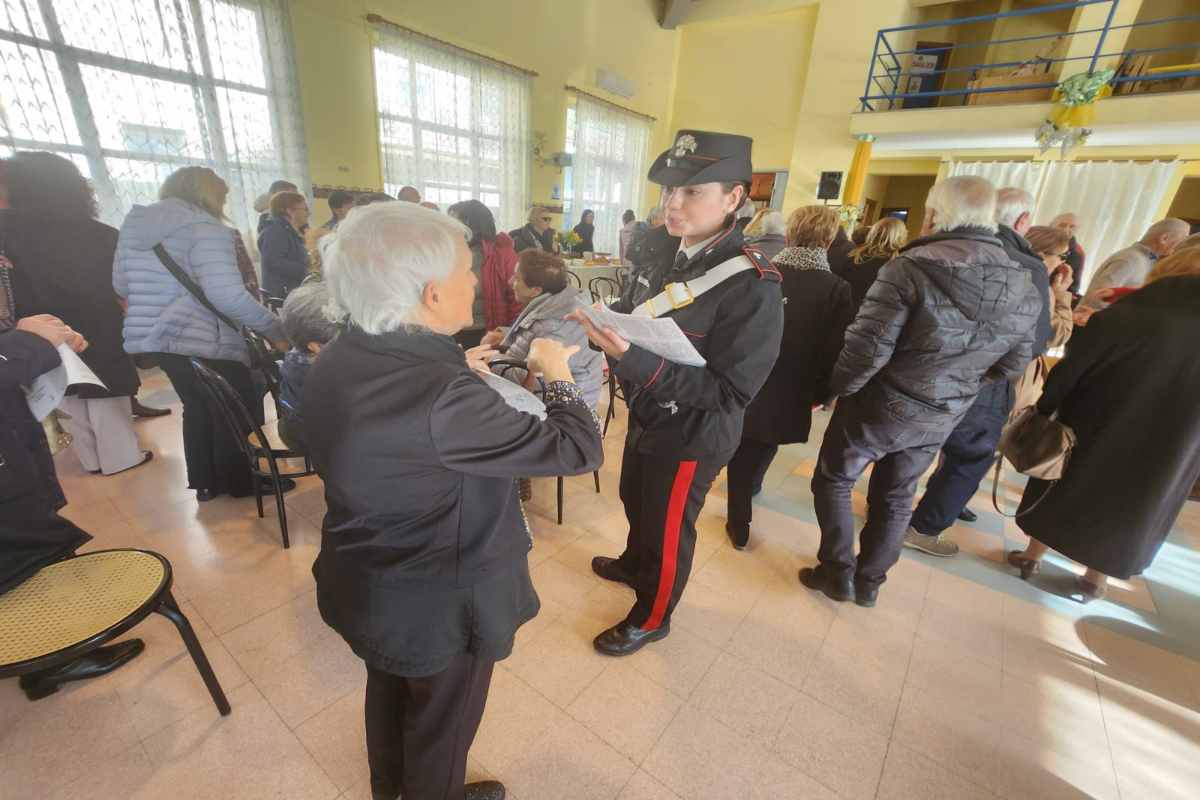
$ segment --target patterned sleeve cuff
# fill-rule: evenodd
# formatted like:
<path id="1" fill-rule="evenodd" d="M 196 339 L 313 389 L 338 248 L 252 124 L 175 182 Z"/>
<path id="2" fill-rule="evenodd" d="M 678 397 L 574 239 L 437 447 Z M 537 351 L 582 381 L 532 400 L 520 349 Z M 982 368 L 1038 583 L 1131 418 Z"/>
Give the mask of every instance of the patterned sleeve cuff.
<path id="1" fill-rule="evenodd" d="M 595 411 L 586 402 L 579 387 L 574 382 L 560 381 L 548 383 L 545 389 L 544 402 L 547 407 L 554 405 L 562 405 L 573 406 L 588 413 L 599 430 L 599 421 Z"/>

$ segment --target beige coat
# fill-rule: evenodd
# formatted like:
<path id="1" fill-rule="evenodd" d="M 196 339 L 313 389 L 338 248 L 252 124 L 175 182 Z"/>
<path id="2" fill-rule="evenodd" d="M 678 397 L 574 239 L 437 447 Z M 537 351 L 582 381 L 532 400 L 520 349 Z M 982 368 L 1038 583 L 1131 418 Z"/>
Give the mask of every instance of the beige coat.
<path id="1" fill-rule="evenodd" d="M 1049 367 L 1046 355 L 1039 355 L 1033 359 L 1015 385 L 1015 403 L 1009 419 L 1015 418 L 1021 411 L 1037 402 L 1041 395 Z M 1056 290 L 1052 283 L 1050 290 L 1052 304 L 1051 315 L 1052 334 L 1047 347 L 1055 348 L 1064 346 L 1070 338 L 1073 330 L 1072 305 L 1072 295 L 1067 289 Z"/>

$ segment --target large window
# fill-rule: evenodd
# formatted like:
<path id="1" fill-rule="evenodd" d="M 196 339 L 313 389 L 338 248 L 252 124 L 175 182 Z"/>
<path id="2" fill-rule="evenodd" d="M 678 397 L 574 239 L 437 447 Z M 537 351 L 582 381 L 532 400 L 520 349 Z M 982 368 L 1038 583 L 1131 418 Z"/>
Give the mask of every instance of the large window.
<path id="1" fill-rule="evenodd" d="M 385 190 L 393 195 L 406 185 L 416 186 L 424 199 L 446 206 L 464 199 L 479 199 L 493 211 L 499 227 L 512 228 L 525 224 L 528 198 L 530 137 L 530 77 L 523 72 L 387 24 L 379 26 L 379 42 L 375 50 L 375 74 Z"/>
<path id="2" fill-rule="evenodd" d="M 118 226 L 133 203 L 153 202 L 165 177 L 182 165 L 212 166 L 231 187 L 226 213 L 241 227 L 252 227 L 253 201 L 274 179 L 287 178 L 301 186 L 307 185 L 307 167 L 285 0 L 0 0 L 0 157 L 16 150 L 48 150 L 72 159 L 95 186 L 103 220 Z"/>
<path id="3" fill-rule="evenodd" d="M 568 109 L 566 151 L 573 154 L 573 164 L 564 176 L 564 218 L 568 228 L 578 223 L 585 210 L 595 211 L 594 245 L 599 252 L 617 253 L 622 213 L 630 208 L 640 217 L 646 169 L 646 152 L 652 126 L 647 119 L 579 94 L 575 106 Z"/>

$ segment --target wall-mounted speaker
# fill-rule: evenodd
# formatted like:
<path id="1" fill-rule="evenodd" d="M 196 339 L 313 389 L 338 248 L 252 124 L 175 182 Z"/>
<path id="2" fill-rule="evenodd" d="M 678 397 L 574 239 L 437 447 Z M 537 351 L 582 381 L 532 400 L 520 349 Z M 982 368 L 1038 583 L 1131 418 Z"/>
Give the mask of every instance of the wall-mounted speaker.
<path id="1" fill-rule="evenodd" d="M 826 171 L 821 173 L 818 188 L 817 198 L 823 200 L 834 200 L 838 199 L 840 195 L 843 176 L 843 172 L 839 171 Z"/>

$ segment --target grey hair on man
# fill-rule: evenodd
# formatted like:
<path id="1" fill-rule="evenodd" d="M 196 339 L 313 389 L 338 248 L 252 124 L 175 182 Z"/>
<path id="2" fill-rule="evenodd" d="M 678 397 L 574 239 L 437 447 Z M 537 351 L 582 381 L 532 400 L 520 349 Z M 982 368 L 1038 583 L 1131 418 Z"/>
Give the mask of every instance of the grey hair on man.
<path id="1" fill-rule="evenodd" d="M 330 294 L 329 310 L 333 318 L 353 325 L 372 335 L 384 334 L 404 328 L 422 330 L 422 294 L 429 283 L 446 280 L 455 268 L 459 245 L 470 235 L 469 229 L 458 220 L 411 203 L 381 203 L 358 208 L 340 223 L 323 249 L 325 282 Z"/>
<path id="2" fill-rule="evenodd" d="M 335 338 L 339 330 L 338 326 L 330 317 L 327 309 L 330 299 L 328 289 L 322 280 L 313 280 L 304 283 L 289 293 L 281 309 L 281 319 L 286 337 L 294 346 L 304 350 L 309 343 L 327 344 Z"/>
<path id="3" fill-rule="evenodd" d="M 778 211 L 771 211 L 763 216 L 761 223 L 762 233 L 765 235 L 773 235 L 786 236 L 786 220 L 782 212 Z"/>
<path id="4" fill-rule="evenodd" d="M 1176 218 L 1165 218 L 1150 226 L 1141 240 L 1141 243 L 1152 250 L 1160 257 L 1169 256 L 1190 234 L 1190 224 L 1184 220 Z"/>
<path id="5" fill-rule="evenodd" d="M 996 211 L 996 222 L 1012 229 L 1023 236 L 1032 226 L 1033 217 L 1036 204 L 1034 197 L 1029 191 L 1018 187 L 1005 187 L 997 190 Z"/>
<path id="6" fill-rule="evenodd" d="M 926 203 L 926 218 L 925 227 L 932 232 L 944 232 L 966 227 L 980 228 L 992 232 L 996 232 L 996 190 L 991 182 L 983 177 L 964 175 L 948 178 L 936 183 L 930 191 Z"/>

